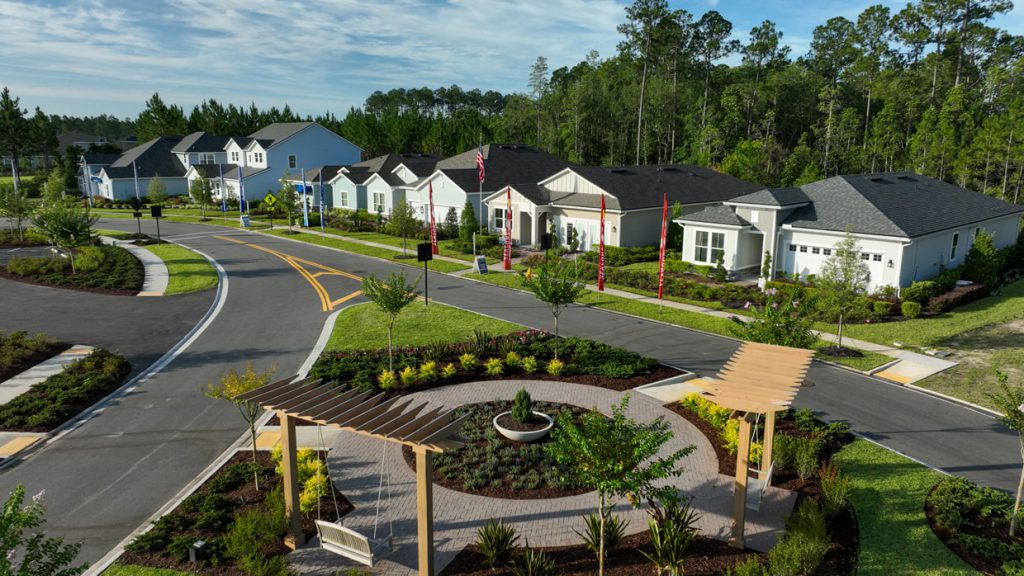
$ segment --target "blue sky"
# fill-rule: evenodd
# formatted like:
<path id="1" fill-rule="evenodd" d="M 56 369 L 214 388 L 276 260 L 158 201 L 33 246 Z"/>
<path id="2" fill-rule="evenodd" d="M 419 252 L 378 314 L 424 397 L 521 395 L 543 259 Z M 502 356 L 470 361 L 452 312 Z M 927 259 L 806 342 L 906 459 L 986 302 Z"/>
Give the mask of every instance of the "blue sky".
<path id="1" fill-rule="evenodd" d="M 624 0 L 229 0 L 82 0 L 78 1 L 0 0 L 0 84 L 7 85 L 29 111 L 37 105 L 49 113 L 76 115 L 105 113 L 134 117 L 154 91 L 187 109 L 206 98 L 246 105 L 254 101 L 260 107 L 291 105 L 296 112 L 314 114 L 329 110 L 340 116 L 375 90 L 457 84 L 467 89 L 525 91 L 529 68 L 539 54 L 548 58 L 551 69 L 580 62 L 591 49 L 609 57 L 620 39 L 615 27 L 624 20 Z M 766 18 L 775 21 L 796 56 L 806 53 L 814 27 L 837 14 L 853 19 L 872 2 L 856 0 L 671 0 L 672 7 L 686 9 L 697 15 L 714 8 L 734 23 L 734 36 L 744 41 L 750 29 Z M 994 23 L 1017 34 L 1024 33 L 1024 8 L 1018 7 Z M 906 1 L 880 0 L 898 12 Z"/>

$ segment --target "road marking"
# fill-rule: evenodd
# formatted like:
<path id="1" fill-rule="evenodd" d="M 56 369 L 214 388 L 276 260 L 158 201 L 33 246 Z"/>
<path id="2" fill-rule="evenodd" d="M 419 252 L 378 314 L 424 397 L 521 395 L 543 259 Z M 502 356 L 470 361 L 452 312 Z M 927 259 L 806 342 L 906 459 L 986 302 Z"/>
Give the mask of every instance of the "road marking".
<path id="1" fill-rule="evenodd" d="M 272 255 L 284 261 L 296 270 L 313 288 L 321 302 L 322 311 L 327 312 L 334 311 L 337 306 L 362 294 L 360 289 L 333 301 L 328 291 L 318 279 L 322 276 L 340 276 L 362 282 L 362 277 L 318 263 L 255 244 L 238 239 L 222 235 L 214 235 L 215 238 L 250 247 Z M 306 268 L 318 269 L 318 271 L 314 272 Z"/>

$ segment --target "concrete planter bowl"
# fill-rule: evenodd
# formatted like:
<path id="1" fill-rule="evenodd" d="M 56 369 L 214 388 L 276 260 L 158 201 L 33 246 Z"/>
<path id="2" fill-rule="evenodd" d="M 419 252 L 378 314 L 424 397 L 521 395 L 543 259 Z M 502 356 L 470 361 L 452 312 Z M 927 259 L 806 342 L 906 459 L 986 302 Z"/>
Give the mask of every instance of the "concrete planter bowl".
<path id="1" fill-rule="evenodd" d="M 547 425 L 540 429 L 528 431 L 518 431 L 509 429 L 502 426 L 498 423 L 503 416 L 510 415 L 510 410 L 499 414 L 493 419 L 493 425 L 501 435 L 511 440 L 521 442 L 532 442 L 540 439 L 550 432 L 554 425 L 554 419 L 550 416 L 541 412 L 533 411 L 532 413 L 547 420 Z"/>

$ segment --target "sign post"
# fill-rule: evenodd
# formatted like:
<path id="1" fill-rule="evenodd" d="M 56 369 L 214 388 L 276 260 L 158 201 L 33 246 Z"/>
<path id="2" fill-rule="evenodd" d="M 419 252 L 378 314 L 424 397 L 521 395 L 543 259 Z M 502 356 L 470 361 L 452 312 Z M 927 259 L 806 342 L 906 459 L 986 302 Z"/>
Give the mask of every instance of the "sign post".
<path id="1" fill-rule="evenodd" d="M 162 217 L 162 206 L 158 205 L 150 205 L 151 213 L 151 217 L 156 220 L 157 233 L 158 239 L 158 243 L 162 242 L 160 232 L 159 221 Z"/>
<path id="2" fill-rule="evenodd" d="M 417 260 L 424 263 L 424 296 L 425 306 L 427 306 L 429 302 L 428 275 L 428 265 L 433 256 L 432 248 L 433 244 L 430 242 L 424 242 L 417 245 Z"/>
<path id="3" fill-rule="evenodd" d="M 269 191 L 263 199 L 263 204 L 267 207 L 270 217 L 270 225 L 271 231 L 273 228 L 273 215 L 276 210 L 276 206 L 279 200 Z"/>

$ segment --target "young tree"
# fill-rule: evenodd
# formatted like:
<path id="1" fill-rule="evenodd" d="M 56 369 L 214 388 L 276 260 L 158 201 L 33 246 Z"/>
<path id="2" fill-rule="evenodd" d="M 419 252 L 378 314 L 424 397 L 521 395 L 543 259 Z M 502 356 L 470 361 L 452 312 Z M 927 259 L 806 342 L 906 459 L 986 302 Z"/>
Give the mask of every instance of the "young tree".
<path id="1" fill-rule="evenodd" d="M 664 456 L 659 456 L 660 449 L 673 437 L 670 427 L 661 416 L 650 423 L 641 423 L 626 417 L 630 397 L 627 393 L 618 406 L 612 406 L 612 419 L 595 410 L 585 413 L 578 426 L 568 413 L 559 414 L 559 425 L 552 431 L 552 441 L 546 449 L 560 465 L 572 471 L 582 484 L 597 490 L 599 501 L 600 538 L 598 554 L 599 567 L 598 574 L 603 576 L 605 560 L 605 526 L 614 503 L 608 500 L 626 497 L 635 505 L 647 500 L 669 500 L 675 496 L 676 488 L 670 485 L 655 486 L 658 481 L 682 473 L 677 463 L 696 448 L 691 445 Z"/>
<path id="2" fill-rule="evenodd" d="M 206 220 L 206 210 L 212 203 L 213 199 L 212 186 L 201 169 L 197 169 L 198 178 L 192 181 L 189 187 L 189 193 L 193 200 L 200 205 L 202 219 Z"/>
<path id="3" fill-rule="evenodd" d="M 857 308 L 858 300 L 864 293 L 870 278 L 870 272 L 867 263 L 861 259 L 860 250 L 856 240 L 848 228 L 845 238 L 836 244 L 833 253 L 823 264 L 819 275 L 818 292 L 820 309 L 836 320 L 838 327 L 837 347 L 842 349 L 842 341 L 844 321 Z"/>
<path id="4" fill-rule="evenodd" d="M 81 544 L 64 544 L 63 538 L 47 538 L 44 532 L 35 530 L 45 523 L 45 508 L 42 502 L 44 492 L 34 495 L 28 505 L 24 504 L 25 493 L 24 486 L 19 484 L 10 493 L 0 516 L 0 547 L 6 553 L 0 554 L 0 574 L 23 576 L 76 576 L 83 573 L 87 568 L 87 564 L 74 567 L 69 567 L 80 551 Z"/>
<path id="5" fill-rule="evenodd" d="M 402 238 L 403 257 L 407 254 L 407 238 L 421 229 L 422 225 L 420 221 L 416 218 L 416 210 L 402 198 L 394 206 L 390 215 L 386 228 L 388 233 Z"/>
<path id="6" fill-rule="evenodd" d="M 1008 383 L 1008 376 L 1004 373 L 997 371 L 996 373 L 999 385 L 999 391 L 989 394 L 989 398 L 994 402 L 995 406 L 1002 415 L 998 420 L 1001 424 L 1017 432 L 1018 436 L 1021 457 L 1024 457 L 1024 387 L 1019 385 L 1011 387 Z M 1009 535 L 1011 539 L 1015 536 L 1015 530 L 1024 488 L 1024 467 L 1022 467 L 1010 522 Z"/>
<path id="7" fill-rule="evenodd" d="M 77 203 L 70 203 L 58 202 L 44 208 L 34 216 L 33 222 L 51 242 L 55 246 L 68 252 L 72 266 L 72 272 L 75 273 L 75 248 L 89 243 L 91 239 L 91 227 L 98 221 L 99 217 L 91 215 L 89 209 Z"/>
<path id="8" fill-rule="evenodd" d="M 158 174 L 154 174 L 154 177 L 150 180 L 147 191 L 148 198 L 150 203 L 156 205 L 161 205 L 166 202 L 168 197 L 166 185 L 161 181 Z"/>
<path id="9" fill-rule="evenodd" d="M 523 274 L 523 284 L 526 289 L 533 293 L 538 300 L 547 304 L 553 316 L 554 322 L 554 332 L 556 339 L 554 354 L 557 359 L 558 353 L 559 317 L 566 307 L 578 300 L 586 289 L 577 266 L 560 258 L 555 258 L 546 261 L 539 266 L 536 273 L 530 270 Z"/>
<path id="10" fill-rule="evenodd" d="M 262 372 L 257 373 L 249 361 L 243 372 L 239 374 L 234 368 L 221 375 L 217 384 L 209 383 L 203 394 L 209 398 L 226 400 L 235 404 L 247 424 L 252 444 L 252 454 L 253 462 L 257 464 L 256 423 L 262 411 L 257 402 L 235 399 L 240 395 L 268 384 L 276 368 L 269 368 Z M 259 475 L 258 470 L 254 469 L 254 479 L 257 491 L 259 489 Z"/>
<path id="11" fill-rule="evenodd" d="M 17 231 L 19 239 L 24 240 L 24 229 L 23 222 L 30 219 L 36 205 L 22 194 L 15 192 L 13 186 L 0 186 L 0 215 L 9 219 L 13 230 Z"/>
<path id="12" fill-rule="evenodd" d="M 386 328 L 388 340 L 389 370 L 393 369 L 393 331 L 394 325 L 400 312 L 419 295 L 414 285 L 407 285 L 405 272 L 391 272 L 386 280 L 380 280 L 371 274 L 363 280 L 363 293 L 385 316 Z"/>
<path id="13" fill-rule="evenodd" d="M 467 200 L 461 213 L 459 231 L 459 238 L 464 244 L 468 244 L 472 243 L 473 235 L 479 228 L 479 223 L 471 202 Z"/>

